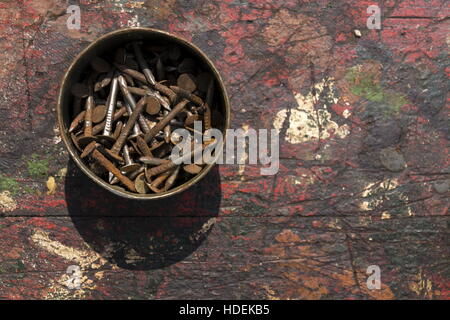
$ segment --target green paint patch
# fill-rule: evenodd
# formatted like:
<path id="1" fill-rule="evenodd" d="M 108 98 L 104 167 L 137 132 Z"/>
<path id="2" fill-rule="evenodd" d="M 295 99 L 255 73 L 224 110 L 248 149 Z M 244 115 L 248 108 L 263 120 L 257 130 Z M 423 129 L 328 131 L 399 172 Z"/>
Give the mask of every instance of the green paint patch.
<path id="1" fill-rule="evenodd" d="M 44 178 L 48 175 L 49 167 L 49 160 L 47 159 L 42 159 L 39 155 L 35 154 L 32 154 L 28 160 L 26 160 L 27 169 L 30 176 L 34 178 Z"/>
<path id="2" fill-rule="evenodd" d="M 29 186 L 23 186 L 22 189 L 24 193 L 29 194 L 34 194 L 37 192 L 34 189 Z"/>
<path id="3" fill-rule="evenodd" d="M 8 191 L 12 193 L 10 194 L 16 194 L 19 190 L 19 183 L 14 179 L 0 174 L 0 192 L 4 191 Z"/>
<path id="4" fill-rule="evenodd" d="M 383 87 L 377 78 L 377 74 L 370 69 L 364 70 L 363 66 L 353 66 L 347 73 L 345 77 L 346 80 L 349 84 L 350 91 L 357 96 L 362 97 L 372 102 L 378 102 L 382 106 L 380 112 L 387 116 L 394 115 L 398 113 L 401 107 L 408 103 L 408 101 L 404 96 Z"/>

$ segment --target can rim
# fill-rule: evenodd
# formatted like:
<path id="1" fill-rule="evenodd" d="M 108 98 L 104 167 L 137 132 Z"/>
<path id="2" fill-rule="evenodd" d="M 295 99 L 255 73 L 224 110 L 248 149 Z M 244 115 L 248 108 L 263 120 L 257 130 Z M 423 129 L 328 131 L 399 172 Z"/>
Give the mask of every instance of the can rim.
<path id="1" fill-rule="evenodd" d="M 66 86 L 69 76 L 79 60 L 101 42 L 111 37 L 132 32 L 141 32 L 160 35 L 164 36 L 169 42 L 172 41 L 190 48 L 203 59 L 207 62 L 215 77 L 223 97 L 223 101 L 225 112 L 224 116 L 223 137 L 225 142 L 226 131 L 230 126 L 230 104 L 229 99 L 222 77 L 214 64 L 204 52 L 194 44 L 180 37 L 165 31 L 157 29 L 145 27 L 133 27 L 119 29 L 105 34 L 93 41 L 76 56 L 68 67 L 61 80 L 56 110 L 60 135 L 72 159 L 81 170 L 92 180 L 98 185 L 119 196 L 135 200 L 150 200 L 166 198 L 184 191 L 198 182 L 205 177 L 216 163 L 207 164 L 203 170 L 191 179 L 176 188 L 157 194 L 139 194 L 118 190 L 104 181 L 90 170 L 81 159 L 68 135 L 66 126 L 63 117 L 63 98 L 67 90 Z"/>

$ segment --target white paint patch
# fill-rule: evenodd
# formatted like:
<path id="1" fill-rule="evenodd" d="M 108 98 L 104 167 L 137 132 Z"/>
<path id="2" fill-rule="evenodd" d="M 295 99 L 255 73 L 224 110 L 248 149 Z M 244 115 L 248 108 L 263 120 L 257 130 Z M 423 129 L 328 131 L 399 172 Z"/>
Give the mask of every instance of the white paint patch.
<path id="1" fill-rule="evenodd" d="M 377 188 L 381 188 L 385 191 L 394 190 L 398 185 L 398 179 L 387 179 L 379 183 L 378 182 L 370 183 L 363 189 L 365 190 L 361 193 L 363 198 L 367 198 L 371 196 L 375 193 Z M 376 197 L 369 200 L 362 201 L 360 205 L 360 209 L 365 211 L 369 211 L 381 204 L 383 201 L 382 197 Z"/>
<path id="2" fill-rule="evenodd" d="M 144 4 L 144 2 L 140 1 L 131 1 L 115 0 L 113 3 L 120 13 L 128 13 L 133 14 L 133 11 L 137 8 L 142 8 Z M 134 14 L 132 18 L 130 19 L 125 23 L 123 21 L 119 21 L 120 28 L 121 27 L 140 27 L 141 25 L 140 26 L 138 15 Z M 126 2 L 126 7 L 124 7 L 124 3 L 122 2 Z"/>
<path id="3" fill-rule="evenodd" d="M 52 176 L 50 176 L 47 181 L 46 184 L 48 190 L 47 193 L 49 195 L 53 195 L 56 191 L 57 187 L 55 178 Z"/>
<path id="4" fill-rule="evenodd" d="M 300 174 L 295 176 L 293 175 L 286 175 L 285 177 L 285 181 L 292 185 L 301 185 L 305 186 L 313 184 L 316 180 L 314 175 L 302 174 Z"/>
<path id="5" fill-rule="evenodd" d="M 398 179 L 387 179 L 380 182 L 368 183 L 361 195 L 363 198 L 367 198 L 367 200 L 363 200 L 359 205 L 359 209 L 366 211 L 371 211 L 376 209 L 384 200 L 384 194 L 392 190 L 396 189 L 399 185 Z M 409 217 L 413 215 L 411 208 L 407 203 L 409 202 L 409 198 L 405 193 L 399 192 L 398 195 L 398 199 L 405 203 L 405 209 Z M 386 211 L 381 213 L 381 219 L 391 219 L 391 214 Z"/>
<path id="6" fill-rule="evenodd" d="M 207 233 L 212 227 L 216 222 L 218 220 L 215 218 L 211 218 L 203 224 L 202 228 L 197 232 L 189 237 L 189 238 L 192 242 L 197 241 L 201 238 L 201 236 Z"/>
<path id="7" fill-rule="evenodd" d="M 59 127 L 56 125 L 53 129 L 55 136 L 53 138 L 53 143 L 55 144 L 59 144 L 57 143 L 61 142 L 61 138 L 60 134 Z"/>
<path id="8" fill-rule="evenodd" d="M 347 118 L 351 116 L 351 112 L 347 109 L 346 108 L 343 112 L 343 117 L 347 119 Z"/>
<path id="9" fill-rule="evenodd" d="M 0 193 L 0 212 L 9 212 L 14 211 L 17 207 L 17 203 L 12 197 L 10 192 L 8 191 L 4 191 Z"/>
<path id="10" fill-rule="evenodd" d="M 98 261 L 102 265 L 106 264 L 106 260 L 96 252 L 93 250 L 86 250 L 70 247 L 63 244 L 58 241 L 50 239 L 49 235 L 50 234 L 42 230 L 36 230 L 31 237 L 32 242 L 33 242 L 41 248 L 53 254 L 63 258 L 73 263 L 79 265 L 82 269 L 93 268 L 92 264 Z"/>
<path id="11" fill-rule="evenodd" d="M 386 219 L 390 219 L 391 217 L 389 213 L 387 212 L 383 212 L 381 216 L 382 221 L 383 220 Z"/>
<path id="12" fill-rule="evenodd" d="M 335 103 L 339 100 L 336 95 L 333 79 L 325 79 L 315 85 L 315 93 L 311 90 L 306 96 L 299 93 L 293 92 L 298 106 L 290 110 L 290 115 L 288 119 L 288 128 L 286 133 L 285 140 L 293 144 L 295 144 L 329 138 L 333 133 L 340 138 L 344 138 L 350 133 L 348 125 L 344 125 L 340 126 L 335 122 L 331 120 L 331 114 L 328 110 L 326 105 L 321 105 L 319 109 L 314 106 L 316 106 L 322 93 L 326 90 L 326 100 Z M 274 126 L 278 133 L 282 130 L 283 124 L 287 118 L 288 110 L 284 109 L 279 111 L 275 117 Z"/>
<path id="13" fill-rule="evenodd" d="M 31 241 L 41 248 L 52 254 L 56 255 L 70 261 L 70 263 L 80 266 L 81 270 L 92 269 L 98 269 L 108 262 L 94 250 L 86 250 L 70 247 L 63 244 L 58 241 L 49 239 L 49 233 L 42 230 L 36 230 L 31 237 Z M 85 276 L 81 277 L 80 282 L 81 288 L 76 290 L 70 290 L 67 285 L 70 275 L 66 273 L 59 278 L 52 280 L 50 285 L 46 292 L 45 299 L 79 299 L 84 298 L 87 294 L 88 290 L 94 290 L 96 286 L 93 281 Z"/>
<path id="14" fill-rule="evenodd" d="M 138 15 L 136 15 L 130 19 L 127 23 L 127 27 L 140 27 L 140 24 L 138 19 Z"/>

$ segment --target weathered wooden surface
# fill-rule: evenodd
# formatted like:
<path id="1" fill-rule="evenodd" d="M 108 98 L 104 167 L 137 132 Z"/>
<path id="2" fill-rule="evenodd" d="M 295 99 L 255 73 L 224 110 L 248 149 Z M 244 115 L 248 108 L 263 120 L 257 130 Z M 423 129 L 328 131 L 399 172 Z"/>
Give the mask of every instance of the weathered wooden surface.
<path id="1" fill-rule="evenodd" d="M 47 0 L 0 1 L 0 64 L 0 115 L 2 123 L 0 130 L 0 298 L 17 299 L 65 298 L 136 299 L 209 298 L 326 299 L 403 299 L 408 298 L 449 299 L 449 235 L 448 82 L 449 8 L 446 0 L 382 1 L 382 30 L 367 30 L 366 25 L 368 1 L 271 1 L 267 0 L 219 1 L 150 0 L 144 1 L 81 1 L 82 29 L 78 31 L 66 28 L 66 1 Z M 98 35 L 126 26 L 151 26 L 178 34 L 202 48 L 221 70 L 231 97 L 234 128 L 276 128 L 280 130 L 281 168 L 276 176 L 260 176 L 258 166 L 219 166 L 201 184 L 170 201 L 151 203 L 123 201 L 95 186 L 71 163 L 57 132 L 54 109 L 60 78 L 75 55 Z M 79 265 L 83 273 L 81 290 L 69 290 L 65 284 L 69 265 Z M 370 264 L 381 267 L 382 290 L 367 290 L 366 269 Z M 46 183 L 50 176 L 55 177 L 56 189 L 48 194 Z M 362 38 L 355 38 L 354 28 L 362 31 Z"/>

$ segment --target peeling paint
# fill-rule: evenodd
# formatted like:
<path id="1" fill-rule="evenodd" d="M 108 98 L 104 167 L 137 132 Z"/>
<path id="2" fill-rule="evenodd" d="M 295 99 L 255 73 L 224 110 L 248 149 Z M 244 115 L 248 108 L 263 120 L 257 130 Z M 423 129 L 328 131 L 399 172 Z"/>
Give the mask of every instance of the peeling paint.
<path id="1" fill-rule="evenodd" d="M 30 240 L 40 247 L 44 249 L 50 253 L 56 255 L 74 263 L 78 265 L 83 269 L 93 268 L 92 264 L 97 261 L 103 265 L 107 262 L 102 256 L 93 250 L 86 250 L 70 247 L 63 244 L 58 241 L 51 240 L 48 232 L 38 229 L 33 233 Z"/>
<path id="2" fill-rule="evenodd" d="M 0 212 L 7 212 L 14 211 L 17 207 L 17 203 L 11 196 L 11 192 L 6 190 L 0 193 Z"/>
<path id="3" fill-rule="evenodd" d="M 297 102 L 297 107 L 290 109 L 290 114 L 288 120 L 288 109 L 283 109 L 279 111 L 275 117 L 273 124 L 278 133 L 280 133 L 286 120 L 288 122 L 288 128 L 286 132 L 285 140 L 293 144 L 314 141 L 321 139 L 328 139 L 333 133 L 339 138 L 343 139 L 350 133 L 348 125 L 339 126 L 336 122 L 331 120 L 331 114 L 328 110 L 328 106 L 324 103 L 319 109 L 317 106 L 323 93 L 325 94 L 325 100 L 331 103 L 337 103 L 338 101 L 334 87 L 334 79 L 325 79 L 315 85 L 315 90 L 303 95 L 298 92 L 293 92 L 295 98 Z"/>
<path id="4" fill-rule="evenodd" d="M 360 64 L 353 67 L 348 71 L 345 77 L 349 85 L 351 93 L 355 95 L 366 99 L 373 102 L 384 103 L 379 105 L 378 112 L 385 116 L 392 116 L 398 113 L 401 107 L 408 103 L 408 102 L 404 95 L 386 88 L 382 85 L 380 80 L 382 67 L 380 63 L 372 61 L 366 61 L 365 64 Z"/>
<path id="5" fill-rule="evenodd" d="M 65 166 L 64 168 L 61 168 L 58 172 L 56 176 L 62 179 L 64 179 L 66 177 L 68 170 Z"/>
<path id="6" fill-rule="evenodd" d="M 264 285 L 263 288 L 264 290 L 265 288 L 266 294 L 267 299 L 272 300 L 279 300 L 281 299 L 276 296 L 276 292 L 274 290 L 270 289 L 271 288 L 267 285 Z"/>
<path id="7" fill-rule="evenodd" d="M 390 219 L 391 217 L 389 213 L 387 212 L 383 212 L 381 216 L 382 221 L 383 220 L 386 219 Z"/>
<path id="8" fill-rule="evenodd" d="M 279 242 L 283 243 L 288 242 L 300 242 L 300 237 L 295 233 L 291 230 L 287 229 L 285 229 L 274 238 Z"/>
<path id="9" fill-rule="evenodd" d="M 409 288 L 414 292 L 420 297 L 423 298 L 432 299 L 433 297 L 433 284 L 431 280 L 425 276 L 422 270 L 420 270 L 420 271 L 415 278 L 415 281 L 413 281 L 409 284 Z"/>
<path id="10" fill-rule="evenodd" d="M 31 241 L 41 248 L 52 254 L 56 255 L 65 259 L 76 265 L 80 266 L 81 270 L 97 269 L 104 265 L 107 261 L 99 254 L 92 250 L 86 250 L 70 247 L 63 244 L 58 241 L 51 240 L 48 232 L 41 230 L 36 230 L 31 237 Z M 94 290 L 96 287 L 92 280 L 83 275 L 81 279 L 81 288 L 76 290 L 70 290 L 67 286 L 67 281 L 70 275 L 68 274 L 63 274 L 62 276 L 56 279 L 52 280 L 47 292 L 44 296 L 45 299 L 64 299 L 83 298 L 88 294 L 88 290 Z"/>
<path id="11" fill-rule="evenodd" d="M 47 193 L 49 195 L 53 195 L 56 191 L 57 186 L 55 180 L 56 179 L 52 176 L 50 176 L 47 181 L 46 184 L 48 190 Z"/>
<path id="12" fill-rule="evenodd" d="M 364 200 L 360 201 L 359 208 L 364 211 L 371 211 L 377 209 L 386 201 L 399 201 L 405 206 L 401 206 L 395 205 L 402 208 L 397 210 L 405 210 L 408 216 L 412 216 L 413 214 L 411 207 L 407 205 L 409 198 L 406 193 L 402 192 L 398 190 L 399 184 L 398 179 L 386 179 L 380 182 L 368 183 L 363 190 L 361 196 Z M 392 215 L 392 212 L 384 211 L 381 216 L 382 219 L 390 219 Z"/>
<path id="13" fill-rule="evenodd" d="M 350 117 L 351 116 L 351 112 L 347 109 L 345 109 L 342 114 L 345 119 L 346 117 L 346 119 Z"/>
<path id="14" fill-rule="evenodd" d="M 65 274 L 61 276 L 61 277 L 51 281 L 52 282 L 50 286 L 46 291 L 46 294 L 42 297 L 47 300 L 58 300 L 81 299 L 86 298 L 91 290 L 95 290 L 96 288 L 95 283 L 86 276 L 82 276 L 80 280 L 81 289 L 72 290 L 67 287 L 67 283 L 70 278 L 70 274 Z"/>
<path id="15" fill-rule="evenodd" d="M 53 129 L 55 136 L 53 138 L 53 142 L 54 144 L 58 144 L 60 143 L 62 139 L 60 134 L 59 127 L 57 124 Z"/>
<path id="16" fill-rule="evenodd" d="M 205 222 L 200 230 L 194 234 L 189 236 L 189 237 L 192 242 L 200 240 L 201 237 L 208 232 L 209 232 L 213 225 L 216 223 L 217 219 L 216 218 L 212 218 Z"/>

